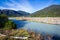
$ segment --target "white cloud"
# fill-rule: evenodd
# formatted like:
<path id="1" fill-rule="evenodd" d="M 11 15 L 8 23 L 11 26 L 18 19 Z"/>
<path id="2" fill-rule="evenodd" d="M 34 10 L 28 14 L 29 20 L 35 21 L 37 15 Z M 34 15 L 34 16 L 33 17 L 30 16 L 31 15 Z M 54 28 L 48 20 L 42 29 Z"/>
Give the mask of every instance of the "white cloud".
<path id="1" fill-rule="evenodd" d="M 5 7 L 2 7 L 3 9 L 23 10 L 23 11 L 30 12 L 30 14 L 34 8 L 30 5 L 30 3 L 28 2 L 28 0 L 22 0 L 21 3 L 17 2 L 15 0 L 10 0 L 12 3 L 6 2 L 5 5 L 9 6 L 8 8 Z M 1 7 L 0 7 L 1 8 Z"/>
<path id="2" fill-rule="evenodd" d="M 2 9 L 7 9 L 5 7 L 1 6 L 0 7 Z"/>

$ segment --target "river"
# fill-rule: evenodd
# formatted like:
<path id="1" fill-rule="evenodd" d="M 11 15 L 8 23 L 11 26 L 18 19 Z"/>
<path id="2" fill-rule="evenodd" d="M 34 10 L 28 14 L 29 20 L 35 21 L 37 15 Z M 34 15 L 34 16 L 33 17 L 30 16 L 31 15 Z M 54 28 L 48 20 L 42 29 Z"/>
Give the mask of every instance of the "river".
<path id="1" fill-rule="evenodd" d="M 43 23 L 33 22 L 25 21 L 17 20 L 13 20 L 16 25 L 17 23 L 17 29 L 24 28 L 22 29 L 32 30 L 40 33 L 47 34 L 56 35 L 60 36 L 60 25 L 56 25 Z"/>

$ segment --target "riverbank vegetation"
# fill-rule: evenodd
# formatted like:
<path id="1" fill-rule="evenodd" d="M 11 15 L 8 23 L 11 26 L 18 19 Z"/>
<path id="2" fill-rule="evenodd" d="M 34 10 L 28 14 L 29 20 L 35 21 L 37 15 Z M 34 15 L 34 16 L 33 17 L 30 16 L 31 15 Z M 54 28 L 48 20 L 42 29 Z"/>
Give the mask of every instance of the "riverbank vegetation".
<path id="1" fill-rule="evenodd" d="M 43 35 L 41 34 L 30 30 L 30 31 L 22 29 L 13 29 L 9 30 L 5 30 L 1 31 L 4 33 L 0 34 L 0 40 L 59 40 L 60 38 L 56 36 L 47 34 L 45 35 Z M 0 33 L 1 33 L 1 32 L 0 31 Z"/>
<path id="2" fill-rule="evenodd" d="M 0 17 L 0 29 L 15 29 L 16 27 L 16 25 L 13 21 L 9 20 L 8 21 L 8 16 L 4 15 L 6 14 L 1 14 Z"/>
<path id="3" fill-rule="evenodd" d="M 2 35 L 3 34 L 7 36 L 0 36 L 0 40 L 20 40 L 24 40 L 24 36 L 25 38 L 25 40 L 42 40 L 46 40 L 46 38 L 49 40 L 53 39 L 52 38 L 52 35 L 43 36 L 42 34 L 31 31 L 26 30 L 22 29 L 17 30 L 19 29 L 13 29 L 11 30 L 7 30 L 3 31 Z M 21 38 L 22 39 L 20 39 L 20 38 Z"/>

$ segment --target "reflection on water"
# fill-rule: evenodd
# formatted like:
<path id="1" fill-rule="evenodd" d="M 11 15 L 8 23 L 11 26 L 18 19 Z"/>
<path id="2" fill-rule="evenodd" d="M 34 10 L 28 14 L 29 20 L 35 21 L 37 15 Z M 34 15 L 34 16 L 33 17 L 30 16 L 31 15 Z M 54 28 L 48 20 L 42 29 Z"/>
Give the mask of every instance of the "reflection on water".
<path id="1" fill-rule="evenodd" d="M 27 24 L 27 22 L 20 20 L 13 20 L 16 25 L 17 23 L 17 27 L 18 29 L 24 27 L 25 24 Z"/>
<path id="2" fill-rule="evenodd" d="M 55 25 L 42 23 L 30 22 L 26 21 L 14 20 L 13 21 L 17 24 L 17 28 L 22 28 L 30 30 L 29 29 L 42 33 L 47 34 L 59 35 L 60 37 L 60 30 L 59 32 L 60 28 L 60 25 Z"/>

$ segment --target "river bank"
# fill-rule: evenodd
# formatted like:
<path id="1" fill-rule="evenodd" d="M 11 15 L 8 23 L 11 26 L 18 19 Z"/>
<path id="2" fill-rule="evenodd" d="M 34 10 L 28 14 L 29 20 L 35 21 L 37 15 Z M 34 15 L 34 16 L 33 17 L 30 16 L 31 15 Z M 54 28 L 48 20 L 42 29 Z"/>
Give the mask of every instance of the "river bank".
<path id="1" fill-rule="evenodd" d="M 28 30 L 20 29 L 20 30 L 12 29 L 12 30 L 3 30 L 4 31 L 4 33 L 0 34 L 1 37 L 0 37 L 0 40 L 6 40 L 7 39 L 7 40 L 54 40 L 60 38 L 58 36 L 50 35 L 50 34 L 43 35 L 39 33 L 37 33 L 30 30 L 29 32 Z M 21 34 L 21 33 L 23 33 Z M 4 36 L 3 36 L 4 35 Z M 21 35 L 22 35 L 22 36 Z M 55 38 L 56 37 L 56 38 Z"/>
<path id="2" fill-rule="evenodd" d="M 20 20 L 24 20 L 32 22 L 39 22 L 51 24 L 60 24 L 60 17 L 9 17 L 9 19 L 13 19 Z"/>

